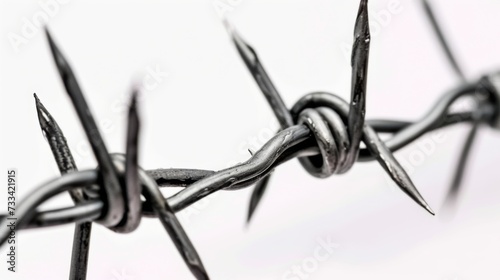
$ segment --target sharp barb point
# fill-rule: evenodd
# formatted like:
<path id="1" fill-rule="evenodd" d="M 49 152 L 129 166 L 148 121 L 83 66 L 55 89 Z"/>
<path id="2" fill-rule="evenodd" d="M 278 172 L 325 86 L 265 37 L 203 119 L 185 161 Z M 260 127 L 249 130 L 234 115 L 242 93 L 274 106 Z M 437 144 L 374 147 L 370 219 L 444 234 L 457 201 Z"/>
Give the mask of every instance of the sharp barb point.
<path id="1" fill-rule="evenodd" d="M 45 34 L 49 43 L 50 48 L 53 55 L 56 61 L 56 65 L 57 63 L 57 55 L 58 49 L 55 43 L 51 34 L 48 29 L 49 28 L 44 27 Z"/>
<path id="2" fill-rule="evenodd" d="M 40 127 L 45 136 L 49 136 L 46 134 L 49 133 L 49 125 L 51 121 L 52 123 L 52 118 L 50 114 L 46 109 L 43 104 L 35 93 L 34 96 L 38 119 Z"/>
<path id="3" fill-rule="evenodd" d="M 401 180 L 396 180 L 396 183 L 416 202 L 422 207 L 427 210 L 430 214 L 435 215 L 434 211 L 433 211 L 425 200 L 414 185 L 409 176 L 405 173 L 403 178 L 399 179 Z M 401 172 L 406 172 L 401 167 Z"/>
<path id="4" fill-rule="evenodd" d="M 418 191 L 407 175 L 406 174 L 405 179 L 401 179 L 399 180 L 395 179 L 395 181 L 402 190 L 408 195 L 418 204 L 430 213 L 430 214 L 435 215 L 434 211 L 431 208 L 422 196 Z M 401 170 L 403 170 L 402 167 Z"/>
<path id="5" fill-rule="evenodd" d="M 394 156 L 390 150 L 380 138 L 375 130 L 369 126 L 365 125 L 363 131 L 364 140 L 363 141 L 368 149 L 376 158 L 379 163 L 402 191 L 408 195 L 414 201 L 433 215 L 435 215 L 433 211 L 421 195 L 404 169 Z"/>
<path id="6" fill-rule="evenodd" d="M 250 71 L 252 72 L 256 70 L 255 69 L 258 63 L 258 59 L 257 55 L 253 49 L 243 40 L 234 27 L 226 18 L 223 22 L 237 49 L 241 57 L 249 69 L 254 69 Z"/>
<path id="7" fill-rule="evenodd" d="M 435 216 L 435 212 L 429 207 L 431 206 L 426 205 L 428 206 L 424 208 L 428 211 L 428 212 L 434 216 Z"/>
<path id="8" fill-rule="evenodd" d="M 431 214 L 434 215 L 436 214 L 434 212 L 416 188 L 409 178 L 410 177 L 406 177 L 406 179 L 396 180 L 395 180 L 399 187 L 408 195 L 418 204 Z"/>

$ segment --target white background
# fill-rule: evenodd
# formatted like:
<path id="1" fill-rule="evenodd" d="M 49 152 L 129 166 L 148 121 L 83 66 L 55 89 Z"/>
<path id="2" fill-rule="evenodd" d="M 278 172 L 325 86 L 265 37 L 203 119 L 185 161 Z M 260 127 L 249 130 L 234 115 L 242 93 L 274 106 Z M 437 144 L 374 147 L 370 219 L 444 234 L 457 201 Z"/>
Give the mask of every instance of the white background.
<path id="1" fill-rule="evenodd" d="M 110 151 L 124 152 L 125 106 L 132 85 L 148 77 L 152 68 L 169 75 L 160 78 L 152 88 L 144 91 L 140 106 L 142 125 L 140 162 L 144 168 L 185 167 L 217 170 L 248 158 L 247 149 L 254 138 L 260 147 L 275 129 L 275 119 L 267 103 L 234 48 L 213 5 L 227 8 L 226 15 L 257 52 L 288 106 L 308 92 L 322 90 L 338 93 L 348 101 L 350 91 L 350 64 L 344 48 L 351 44 L 358 1 L 77 1 L 57 5 L 55 12 L 48 16 L 48 27 L 73 67 Z M 251 189 L 218 193 L 178 214 L 212 279 L 302 279 L 287 273 L 294 267 L 306 265 L 308 279 L 500 279 L 500 241 L 499 132 L 482 126 L 466 171 L 464 185 L 455 215 L 445 215 L 441 207 L 469 125 L 461 124 L 429 134 L 395 154 L 401 161 L 410 162 L 409 171 L 418 189 L 438 214 L 433 218 L 396 188 L 376 162 L 357 164 L 346 174 L 321 180 L 309 176 L 295 159 L 278 168 L 250 226 L 244 226 Z M 26 36 L 21 32 L 35 16 L 45 12 L 41 1 L 2 1 L 0 5 L 0 110 L 1 138 L 0 171 L 15 166 L 19 171 L 18 198 L 22 199 L 41 183 L 58 176 L 57 168 L 39 128 L 32 94 L 36 92 L 63 129 L 80 169 L 94 168 L 96 163 L 52 60 L 40 23 Z M 396 3 L 399 12 L 376 18 L 377 14 L 387 14 L 390 0 L 369 2 L 373 32 L 370 55 L 367 106 L 367 118 L 388 118 L 414 120 L 426 114 L 438 97 L 459 82 L 448 65 L 418 1 L 402 0 Z M 93 227 L 88 279 L 191 279 L 191 275 L 158 220 L 143 219 L 139 228 L 131 234 L 119 235 L 97 224 Z M 467 1 L 433 0 L 436 13 L 468 78 L 473 79 L 500 67 L 499 2 L 494 0 Z M 0 279 L 68 279 L 74 225 L 19 232 L 18 273 L 6 272 L 6 247 L 0 249 Z M 320 238 L 333 240 L 339 246 L 323 261 L 312 260 Z M 44 205 L 43 209 L 72 204 L 65 193 Z M 0 190 L 0 212 L 5 212 L 7 186 Z M 16 49 L 10 41 L 13 33 L 26 39 Z M 423 143 L 430 143 L 430 151 L 424 149 Z"/>

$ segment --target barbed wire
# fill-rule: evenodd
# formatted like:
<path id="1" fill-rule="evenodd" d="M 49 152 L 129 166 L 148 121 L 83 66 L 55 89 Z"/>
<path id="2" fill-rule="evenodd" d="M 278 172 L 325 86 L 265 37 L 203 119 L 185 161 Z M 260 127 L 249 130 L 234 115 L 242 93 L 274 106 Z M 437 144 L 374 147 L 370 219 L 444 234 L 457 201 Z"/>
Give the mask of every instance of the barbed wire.
<path id="1" fill-rule="evenodd" d="M 414 122 L 391 120 L 365 120 L 367 72 L 370 44 L 367 1 L 361 0 L 355 24 L 351 65 L 352 69 L 351 101 L 347 102 L 336 94 L 325 92 L 315 92 L 304 95 L 290 109 L 286 106 L 261 63 L 255 50 L 246 43 L 226 19 L 224 23 L 241 57 L 269 103 L 281 126 L 280 131 L 244 162 L 219 171 L 191 169 L 166 169 L 142 170 L 138 164 L 138 147 L 140 124 L 136 98 L 138 91 L 133 89 L 129 110 L 125 154 L 109 154 L 72 69 L 46 28 L 46 34 L 54 60 L 65 87 L 84 129 L 98 163 L 98 168 L 91 170 L 78 170 L 61 128 L 36 95 L 35 102 L 40 126 L 56 160 L 61 176 L 39 186 L 22 201 L 16 209 L 17 229 L 37 228 L 76 223 L 70 274 L 70 279 L 85 279 L 92 223 L 96 222 L 118 233 L 129 233 L 138 228 L 142 216 L 158 218 L 171 238 L 192 274 L 198 279 L 209 279 L 208 274 L 197 252 L 177 218 L 175 213 L 213 193 L 222 190 L 238 190 L 256 184 L 251 198 L 248 216 L 249 221 L 267 187 L 271 175 L 278 166 L 296 157 L 311 176 L 322 178 L 345 173 L 358 161 L 377 161 L 404 193 L 430 213 L 435 214 L 419 192 L 393 153 L 428 132 L 458 123 L 473 123 L 462 153 L 457 172 L 449 196 L 455 196 L 458 191 L 462 171 L 479 124 L 485 123 L 496 129 L 500 128 L 500 73 L 489 74 L 475 81 L 466 80 L 440 30 L 429 3 L 422 1 L 427 15 L 461 84 L 443 95 L 422 118 Z M 38 207 L 49 199 L 63 192 L 69 192 L 75 206 L 42 211 Z M 450 112 L 450 107 L 461 97 L 472 97 L 476 99 L 475 107 L 461 112 Z M 0 216 L 0 245 L 4 245 L 10 234 L 8 213 Z M 181 191 L 165 199 L 158 187 L 183 187 Z M 379 133 L 390 134 L 389 138 L 382 142 Z"/>

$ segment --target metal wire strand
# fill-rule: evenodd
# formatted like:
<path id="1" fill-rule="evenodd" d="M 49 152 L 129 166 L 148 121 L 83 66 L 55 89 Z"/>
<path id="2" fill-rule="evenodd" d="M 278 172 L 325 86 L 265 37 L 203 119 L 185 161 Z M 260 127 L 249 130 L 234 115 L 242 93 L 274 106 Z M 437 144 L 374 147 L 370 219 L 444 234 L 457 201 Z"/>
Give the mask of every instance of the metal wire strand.
<path id="1" fill-rule="evenodd" d="M 18 204 L 16 211 L 17 224 L 16 228 L 21 229 L 30 222 L 33 217 L 38 206 L 50 198 L 65 191 L 68 191 L 79 187 L 96 183 L 100 173 L 93 171 L 79 171 L 65 174 L 44 184 L 37 188 Z M 0 245 L 5 243 L 10 233 L 8 226 L 9 221 L 6 216 L 2 217 L 0 232 Z"/>
<path id="2" fill-rule="evenodd" d="M 33 211 L 33 218 L 26 222 L 19 225 L 19 229 L 51 226 L 69 223 L 95 220 L 96 216 L 103 212 L 104 203 L 96 198 L 74 206 L 47 211 Z M 310 133 L 305 126 L 293 126 L 290 130 L 296 132 L 294 143 L 277 158 L 269 168 L 263 171 L 257 176 L 243 180 L 233 185 L 233 187 L 242 188 L 246 187 L 261 179 L 277 166 L 295 157 L 314 155 L 319 153 L 314 141 L 309 141 Z M 453 100 L 471 93 L 462 86 L 444 95 L 439 102 L 440 106 L 435 106 L 430 113 L 433 119 L 426 120 L 426 133 L 439 128 L 453 124 L 472 121 L 471 114 L 466 112 L 460 114 L 445 114 Z M 185 187 L 202 179 L 217 174 L 217 172 L 206 170 L 182 169 L 157 169 L 147 171 L 148 176 L 157 181 L 159 185 L 167 187 Z M 98 183 L 99 174 L 97 170 L 86 170 L 77 172 L 65 180 L 57 181 L 59 185 L 66 184 L 69 190 L 73 186 L 92 185 Z M 420 127 L 419 122 L 389 121 L 380 120 L 375 122 L 380 131 L 378 132 L 397 131 L 394 136 L 415 126 Z M 493 118 L 498 115 L 498 100 L 492 99 L 493 104 L 482 107 L 484 118 L 480 118 L 484 122 L 491 123 Z M 412 133 L 407 132 L 399 138 L 401 142 L 410 143 L 419 136 L 419 129 L 412 129 Z M 262 149 L 267 150 L 267 155 L 272 154 L 279 142 L 275 138 L 287 132 L 281 132 L 269 142 L 275 142 L 265 145 Z M 390 139 L 385 143 L 389 150 L 397 150 L 398 145 L 387 145 Z M 143 202 L 143 214 L 147 214 L 149 206 Z M 6 220 L 7 215 L 0 215 L 1 220 Z M 87 180 L 85 185 L 76 180 Z M 369 156 L 363 160 L 370 160 L 374 158 Z M 244 162 L 238 166 L 245 166 Z M 182 199 L 177 202 L 183 204 Z M 441 105 L 447 102 L 447 106 Z M 445 117 L 440 116 L 444 113 Z M 50 196 L 50 193 L 45 195 Z"/>
<path id="3" fill-rule="evenodd" d="M 119 224 L 112 228 L 112 230 L 122 233 L 128 233 L 134 231 L 139 225 L 141 218 L 141 200 L 140 196 L 141 192 L 141 188 L 138 170 L 138 138 L 140 127 L 139 119 L 136 104 L 137 90 L 134 90 L 132 95 L 128 112 L 127 124 L 126 147 L 126 155 L 124 160 L 125 164 L 124 171 L 123 183 L 125 187 L 124 198 L 127 203 L 124 218 Z M 116 160 L 115 161 L 115 165 L 117 165 Z"/>
<path id="4" fill-rule="evenodd" d="M 471 113 L 467 112 L 456 114 L 446 114 L 453 101 L 464 95 L 472 94 L 466 89 L 475 88 L 469 85 L 460 87 L 450 91 L 439 99 L 436 106 L 428 113 L 432 118 L 426 119 L 424 125 L 419 124 L 422 120 L 418 122 L 390 121 L 378 120 L 374 122 L 381 132 L 396 131 L 391 138 L 384 142 L 388 149 L 392 151 L 396 150 L 401 142 L 408 144 L 418 137 L 423 125 L 425 133 L 453 124 L 472 121 Z M 265 145 L 260 149 L 272 158 L 268 159 L 273 162 L 268 168 L 260 172 L 258 176 L 246 178 L 232 185 L 237 189 L 247 187 L 261 179 L 279 165 L 295 157 L 315 155 L 319 152 L 308 128 L 302 125 L 290 127 L 289 131 L 281 131 Z M 17 227 L 21 229 L 51 226 L 69 223 L 94 220 L 96 215 L 104 210 L 104 202 L 94 199 L 74 206 L 47 211 L 33 211 L 33 218 Z M 219 172 L 207 170 L 181 169 L 158 169 L 145 172 L 161 186 L 168 187 L 186 187 L 200 180 L 214 175 Z M 492 99 L 488 106 L 481 107 L 483 114 L 482 122 L 491 123 L 493 118 L 498 115 L 498 104 L 496 99 Z M 91 176 L 92 180 L 87 179 L 88 184 L 80 184 L 79 188 L 83 185 L 93 185 L 98 183 L 98 170 L 87 170 L 75 172 L 73 180 L 82 180 L 81 176 Z M 278 147 L 283 136 L 289 133 L 294 133 L 293 143 L 275 159 L 273 153 Z M 387 145 L 391 140 L 402 132 L 406 132 L 399 139 L 397 144 Z M 143 202 L 143 214 L 152 208 Z M 374 159 L 370 155 L 366 158 L 357 160 L 369 160 Z M 71 179 L 67 184 L 71 186 L 75 184 Z M 5 219 L 7 215 L 0 215 L 0 218 Z M 362 154 L 367 149 L 360 149 Z M 245 166 L 245 162 L 237 166 Z M 183 204 L 182 199 L 177 202 Z M 257 156 L 256 152 L 252 158 Z M 173 207 L 175 212 L 177 208 Z"/>
<path id="5" fill-rule="evenodd" d="M 102 194 L 107 200 L 106 205 L 108 210 L 100 220 L 99 222 L 106 226 L 115 226 L 122 220 L 122 216 L 125 211 L 125 203 L 122 198 L 121 191 L 121 187 L 118 180 L 118 176 L 115 170 L 108 152 L 92 115 L 74 74 L 69 64 L 55 43 L 47 28 L 45 31 L 55 63 L 64 85 L 67 92 L 77 113 L 93 151 L 101 169 L 101 173 L 103 180 Z"/>
<path id="6" fill-rule="evenodd" d="M 65 174 L 70 172 L 77 171 L 77 167 L 75 163 L 71 152 L 68 146 L 65 138 L 60 128 L 47 110 L 40 101 L 36 94 L 34 94 L 39 124 L 44 135 L 50 147 L 55 160 L 61 174 Z M 88 222 L 76 224 L 74 234 L 69 279 L 86 279 L 87 266 L 90 249 L 90 243 L 92 223 Z M 88 198 L 82 189 L 69 190 L 72 200 L 77 204 L 83 202 Z"/>
<path id="7" fill-rule="evenodd" d="M 24 224 L 18 225 L 19 229 L 43 227 L 59 225 L 75 222 L 92 221 L 96 216 L 103 212 L 104 202 L 97 199 L 92 199 L 72 207 L 43 211 L 33 211 L 33 218 Z M 295 157 L 317 155 L 319 151 L 314 140 L 307 127 L 300 125 L 289 129 L 297 134 L 293 144 L 287 149 L 272 163 L 270 167 L 261 172 L 258 176 L 247 178 L 232 185 L 236 189 L 247 187 L 255 183 L 281 164 Z M 452 101 L 472 93 L 464 89 L 470 87 L 459 87 L 447 93 L 439 99 L 436 106 L 428 113 L 433 118 L 427 120 L 425 133 L 454 124 L 473 121 L 470 112 L 447 114 L 448 108 L 452 105 Z M 192 184 L 204 178 L 218 173 L 214 171 L 190 169 L 156 169 L 145 172 L 161 187 L 188 187 Z M 379 120 L 371 121 L 367 120 L 367 124 L 374 123 L 375 132 L 392 132 L 394 137 L 400 133 L 414 126 L 420 126 L 418 122 L 393 121 Z M 481 108 L 483 122 L 491 123 L 493 118 L 498 115 L 498 104 L 496 99 L 491 99 L 490 103 Z M 271 141 L 261 149 L 266 150 L 266 154 L 271 155 L 276 150 L 279 143 L 275 138 L 287 132 L 281 131 Z M 85 176 L 91 172 L 94 179 L 89 181 L 87 185 L 97 184 L 98 170 L 86 170 L 83 175 L 76 171 L 74 176 Z M 418 138 L 418 134 L 406 133 L 398 140 L 407 144 Z M 144 201 L 142 207 L 143 215 L 155 217 L 152 208 Z M 388 142 L 393 138 L 389 138 L 384 143 L 390 151 L 396 150 L 394 144 L 388 146 Z M 360 157 L 358 161 L 375 159 L 370 156 L 364 159 Z M 418 129 L 412 129 L 414 133 L 420 134 Z M 7 215 L 0 215 L 0 219 L 5 219 Z M 244 162 L 237 166 L 245 166 Z M 69 181 L 70 187 L 73 182 Z M 362 148 L 361 153 L 366 150 Z M 177 212 L 176 208 L 172 209 Z"/>

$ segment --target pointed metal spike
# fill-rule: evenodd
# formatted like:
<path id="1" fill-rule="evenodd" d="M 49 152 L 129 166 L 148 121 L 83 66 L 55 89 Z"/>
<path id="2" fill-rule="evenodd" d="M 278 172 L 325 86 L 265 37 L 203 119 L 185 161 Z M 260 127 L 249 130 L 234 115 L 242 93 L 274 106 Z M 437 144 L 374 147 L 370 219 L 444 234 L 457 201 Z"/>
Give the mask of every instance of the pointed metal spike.
<path id="1" fill-rule="evenodd" d="M 66 90 L 78 115 L 81 123 L 84 129 L 95 156 L 99 164 L 99 168 L 102 174 L 102 182 L 104 183 L 103 194 L 107 199 L 108 206 L 105 215 L 99 219 L 99 222 L 106 226 L 112 227 L 118 224 L 121 220 L 125 208 L 117 173 L 114 165 L 109 154 L 93 117 L 74 74 L 67 61 L 55 43 L 47 28 L 45 28 L 45 31 L 55 63 L 59 72 Z"/>
<path id="2" fill-rule="evenodd" d="M 48 136 L 47 133 L 50 133 L 50 124 L 52 120 L 51 121 L 52 118 L 43 105 L 36 94 L 37 93 L 34 93 L 35 103 L 37 111 L 38 121 L 39 119 L 39 124 L 45 138 L 49 137 Z"/>
<path id="3" fill-rule="evenodd" d="M 47 27 L 45 27 L 45 33 L 48 40 L 50 49 L 52 54 L 58 70 L 63 79 L 63 82 L 65 82 L 64 76 L 70 74 L 70 71 L 72 75 L 72 71 L 66 60 L 58 48 L 53 39 Z"/>
<path id="4" fill-rule="evenodd" d="M 153 179 L 146 174 L 147 173 L 140 168 L 139 172 L 145 187 L 143 191 L 146 201 L 150 203 L 158 218 L 166 230 L 177 249 L 181 255 L 184 261 L 196 279 L 210 279 L 197 252 L 169 204 L 165 200 L 156 183 Z"/>
<path id="5" fill-rule="evenodd" d="M 241 38 L 232 24 L 225 18 L 223 18 L 223 22 L 235 45 L 240 55 L 268 102 L 280 124 L 283 129 L 287 128 L 294 125 L 293 118 L 277 90 L 261 63 L 255 50 Z M 271 175 L 270 174 L 263 179 L 265 183 L 258 183 L 254 189 L 251 197 L 248 221 L 249 221 L 253 211 L 257 206 L 263 194 Z"/>
<path id="6" fill-rule="evenodd" d="M 421 195 L 406 172 L 384 143 L 372 127 L 365 125 L 363 129 L 364 142 L 367 147 L 384 169 L 403 192 L 404 192 L 418 204 L 428 211 L 430 214 L 435 215 L 434 211 L 430 207 Z"/>
<path id="7" fill-rule="evenodd" d="M 39 123 L 45 137 L 48 142 L 61 174 L 77 171 L 77 167 L 75 163 L 65 137 L 62 131 L 55 120 L 48 111 L 35 93 L 34 95 Z M 89 253 L 92 227 L 92 222 L 84 222 L 75 226 L 71 262 L 70 274 L 69 279 L 86 279 Z M 82 189 L 74 189 L 69 192 L 73 201 L 76 203 L 84 201 L 86 197 Z"/>
<path id="8" fill-rule="evenodd" d="M 127 143 L 131 145 L 127 145 L 130 149 L 133 154 L 137 154 L 138 136 L 140 128 L 140 124 L 137 109 L 137 91 L 133 91 L 130 100 L 128 115 L 127 138 Z"/>
<path id="9" fill-rule="evenodd" d="M 365 117 L 366 89 L 367 81 L 367 73 L 370 43 L 370 35 L 368 14 L 367 1 L 361 0 L 354 29 L 354 40 L 351 61 L 352 70 L 351 85 L 351 96 L 350 107 L 347 120 L 349 137 L 351 142 L 348 154 L 346 161 L 345 168 L 350 168 L 357 158 L 359 150 L 359 145 L 362 137 L 362 133 Z"/>
<path id="10" fill-rule="evenodd" d="M 126 167 L 126 185 L 128 192 L 136 194 L 131 196 L 127 199 L 137 200 L 136 203 L 129 203 L 130 213 L 137 213 L 141 214 L 142 203 L 140 199 L 140 195 L 139 176 L 142 171 L 145 184 L 143 193 L 149 203 L 153 204 L 153 209 L 157 212 L 159 220 L 167 231 L 186 264 L 196 279 L 209 279 L 208 274 L 203 265 L 202 261 L 193 245 L 173 211 L 162 195 L 155 181 L 141 170 L 138 164 L 138 142 L 140 126 L 139 116 L 137 110 L 137 90 L 134 90 L 131 99 L 128 115 L 127 144 L 127 152 L 125 157 Z"/>
<path id="11" fill-rule="evenodd" d="M 228 18 L 223 18 L 223 23 L 228 33 L 231 37 L 240 55 L 249 69 L 253 70 L 257 67 L 258 61 L 258 57 L 256 53 L 251 46 L 246 43 L 237 32 L 233 25 L 226 19 Z"/>
<path id="12" fill-rule="evenodd" d="M 241 57 L 257 83 L 272 109 L 280 124 L 283 129 L 295 125 L 292 116 L 264 68 L 261 63 L 256 52 L 249 44 L 244 41 L 227 19 L 224 19 L 224 23 Z"/>
<path id="13" fill-rule="evenodd" d="M 254 213 L 264 194 L 268 185 L 272 172 L 270 174 L 266 176 L 256 183 L 256 185 L 252 193 L 249 206 L 247 218 L 247 224 L 249 224 Z"/>
<path id="14" fill-rule="evenodd" d="M 137 92 L 135 89 L 132 94 L 128 114 L 128 118 L 126 142 L 125 169 L 125 176 L 124 174 L 126 193 L 125 191 L 126 198 L 127 216 L 124 220 L 126 224 L 119 225 L 120 232 L 131 232 L 138 227 L 141 219 L 141 209 L 142 205 L 141 198 L 141 187 L 138 169 L 139 168 L 138 161 L 138 143 L 140 124 L 136 106 Z"/>

